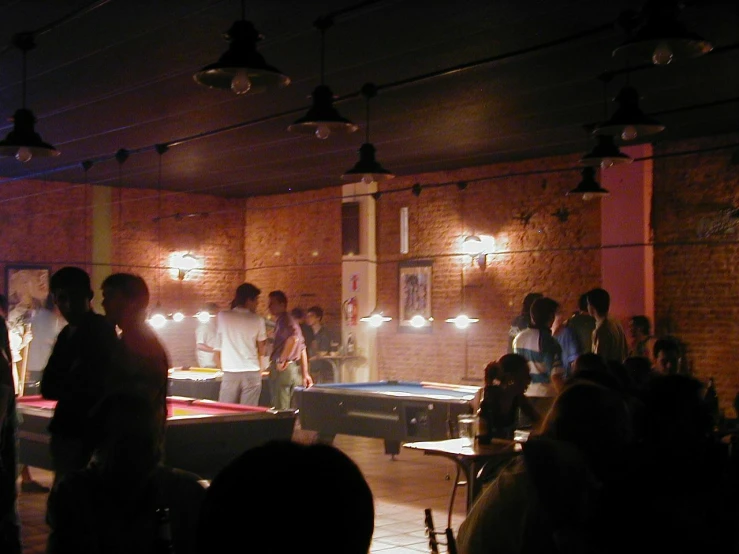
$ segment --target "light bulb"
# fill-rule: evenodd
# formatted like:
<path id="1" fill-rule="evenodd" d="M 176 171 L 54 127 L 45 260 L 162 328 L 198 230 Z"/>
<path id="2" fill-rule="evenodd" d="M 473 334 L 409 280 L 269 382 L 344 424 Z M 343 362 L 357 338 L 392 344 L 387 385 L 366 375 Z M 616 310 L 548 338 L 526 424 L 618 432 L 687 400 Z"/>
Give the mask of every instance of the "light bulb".
<path id="1" fill-rule="evenodd" d="M 583 201 L 588 201 L 593 199 L 594 197 L 595 196 L 591 193 L 584 193 L 582 197 Z"/>
<path id="2" fill-rule="evenodd" d="M 455 321 L 454 324 L 458 329 L 465 329 L 469 327 L 470 323 L 470 318 L 467 316 L 463 314 L 457 316 Z"/>
<path id="3" fill-rule="evenodd" d="M 604 170 L 613 167 L 614 163 L 612 159 L 604 159 L 601 161 L 600 168 Z"/>
<path id="4" fill-rule="evenodd" d="M 149 324 L 155 329 L 160 329 L 164 327 L 166 323 L 166 317 L 162 314 L 158 313 L 151 316 L 149 320 Z"/>
<path id="5" fill-rule="evenodd" d="M 29 162 L 32 158 L 32 153 L 29 148 L 25 147 L 20 147 L 17 152 L 15 156 L 17 160 L 23 163 Z"/>
<path id="6" fill-rule="evenodd" d="M 327 139 L 330 135 L 330 130 L 328 126 L 324 125 L 319 125 L 316 130 L 315 132 L 315 136 L 319 139 L 323 140 Z"/>
<path id="7" fill-rule="evenodd" d="M 626 141 L 630 141 L 636 139 L 638 135 L 638 132 L 635 126 L 631 125 L 627 125 L 623 130 L 621 135 L 622 140 Z"/>
<path id="8" fill-rule="evenodd" d="M 178 311 L 179 312 L 174 313 L 172 317 L 173 321 L 178 322 L 178 323 L 183 321 L 185 318 L 184 314 L 182 312 Z"/>
<path id="9" fill-rule="evenodd" d="M 252 84 L 249 78 L 246 70 L 239 70 L 233 78 L 231 84 L 231 89 L 235 94 L 240 95 L 246 94 L 251 88 Z"/>
<path id="10" fill-rule="evenodd" d="M 373 183 L 374 182 L 374 178 L 373 174 L 364 174 L 361 180 L 365 184 L 369 185 Z"/>
<path id="11" fill-rule="evenodd" d="M 368 322 L 371 326 L 375 328 L 379 328 L 385 320 L 381 314 L 373 314 L 368 318 Z"/>
<path id="12" fill-rule="evenodd" d="M 419 328 L 423 327 L 426 323 L 427 320 L 421 315 L 415 315 L 411 318 L 410 323 L 410 325 L 415 328 Z"/>
<path id="13" fill-rule="evenodd" d="M 206 323 L 210 320 L 211 316 L 210 312 L 205 311 L 201 311 L 195 316 L 198 321 L 202 323 Z"/>
<path id="14" fill-rule="evenodd" d="M 666 65 L 672 62 L 674 56 L 673 52 L 668 43 L 663 41 L 658 44 L 654 51 L 652 56 L 652 60 L 655 65 Z"/>

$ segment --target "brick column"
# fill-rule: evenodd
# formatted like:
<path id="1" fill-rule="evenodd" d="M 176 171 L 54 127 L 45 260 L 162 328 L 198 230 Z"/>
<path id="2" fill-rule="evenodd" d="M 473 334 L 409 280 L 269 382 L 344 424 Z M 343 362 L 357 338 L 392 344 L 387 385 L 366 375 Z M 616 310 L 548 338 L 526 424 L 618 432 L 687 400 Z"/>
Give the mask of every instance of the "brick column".
<path id="1" fill-rule="evenodd" d="M 602 286 L 611 294 L 611 314 L 623 321 L 634 315 L 646 315 L 654 325 L 654 277 L 652 235 L 650 222 L 653 185 L 653 162 L 649 160 L 615 167 L 600 172 L 601 185 L 610 191 L 610 196 L 601 200 L 601 243 L 603 247 L 601 259 Z M 651 156 L 653 146 L 646 144 L 621 149 L 634 158 Z"/>

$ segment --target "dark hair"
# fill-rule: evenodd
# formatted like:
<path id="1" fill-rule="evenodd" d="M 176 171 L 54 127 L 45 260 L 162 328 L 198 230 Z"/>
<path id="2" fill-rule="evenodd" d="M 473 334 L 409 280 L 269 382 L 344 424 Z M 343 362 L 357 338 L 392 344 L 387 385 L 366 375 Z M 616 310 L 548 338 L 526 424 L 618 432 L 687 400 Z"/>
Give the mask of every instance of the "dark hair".
<path id="1" fill-rule="evenodd" d="M 250 551 L 277 554 L 294 554 L 299 551 L 318 552 L 325 554 L 368 554 L 374 528 L 374 510 L 372 493 L 359 468 L 348 456 L 332 446 L 321 444 L 304 445 L 287 441 L 273 441 L 247 451 L 218 473 L 208 489 L 199 520 L 198 535 L 198 549 L 200 553 Z M 286 532 L 284 516 L 299 514 L 304 529 Z M 268 510 L 255 499 L 279 499 L 280 505 Z M 310 478 L 298 480 L 290 478 L 297 468 Z M 245 539 L 244 532 L 245 524 L 254 531 Z"/>
<path id="2" fill-rule="evenodd" d="M 649 320 L 646 316 L 640 315 L 630 317 L 633 328 L 638 329 L 645 335 L 650 335 L 651 325 Z"/>
<path id="3" fill-rule="evenodd" d="M 587 293 L 587 298 L 588 302 L 595 310 L 598 315 L 605 315 L 608 313 L 610 306 L 610 295 L 605 289 L 599 288 L 594 288 Z"/>
<path id="4" fill-rule="evenodd" d="M 518 354 L 505 354 L 496 361 L 490 363 L 486 366 L 484 371 L 486 384 L 492 383 L 495 380 L 502 380 L 503 376 L 519 373 L 529 373 L 528 361 L 522 356 Z"/>
<path id="5" fill-rule="evenodd" d="M 8 298 L 4 295 L 0 294 L 0 310 L 7 314 L 8 312 L 9 307 Z"/>
<path id="6" fill-rule="evenodd" d="M 145 310 L 149 303 L 150 297 L 148 286 L 142 277 L 128 273 L 115 273 L 107 277 L 103 282 L 101 286 L 102 289 L 109 288 L 120 292 L 136 308 L 136 312 Z"/>
<path id="7" fill-rule="evenodd" d="M 323 309 L 319 306 L 318 305 L 314 305 L 307 309 L 307 313 L 311 313 L 314 314 L 320 321 L 323 317 L 324 313 Z"/>
<path id="8" fill-rule="evenodd" d="M 531 308 L 535 300 L 544 297 L 543 293 L 537 292 L 533 292 L 527 294 L 524 299 L 522 305 L 522 309 L 521 313 L 527 317 L 530 317 Z"/>
<path id="9" fill-rule="evenodd" d="M 296 307 L 292 309 L 290 313 L 293 318 L 297 320 L 302 319 L 305 317 L 305 313 L 303 309 L 299 307 Z"/>
<path id="10" fill-rule="evenodd" d="M 50 283 L 50 290 L 53 292 L 60 289 L 81 293 L 86 295 L 90 299 L 94 298 L 89 275 L 85 271 L 80 268 L 70 266 L 66 266 L 58 270 L 51 276 Z"/>
<path id="11" fill-rule="evenodd" d="M 279 290 L 274 290 L 276 291 L 271 291 L 268 296 L 271 298 L 275 299 L 282 304 L 286 306 L 287 306 L 288 302 L 287 297 L 283 291 Z"/>
<path id="12" fill-rule="evenodd" d="M 586 292 L 579 297 L 578 306 L 581 311 L 583 311 L 587 312 L 588 308 L 588 296 Z"/>
<path id="13" fill-rule="evenodd" d="M 231 304 L 231 308 L 244 305 L 248 301 L 255 300 L 260 294 L 262 291 L 251 283 L 243 283 L 237 287 L 234 298 Z"/>
<path id="14" fill-rule="evenodd" d="M 555 300 L 546 297 L 542 297 L 536 299 L 531 306 L 531 319 L 534 327 L 542 327 L 550 324 L 556 313 L 559 305 Z"/>
<path id="15" fill-rule="evenodd" d="M 678 343 L 674 339 L 670 338 L 661 338 L 656 340 L 653 347 L 653 358 L 656 360 L 660 351 L 662 351 L 675 353 L 679 355 L 680 353 L 680 347 Z"/>
<path id="16" fill-rule="evenodd" d="M 48 310 L 53 310 L 55 306 L 53 298 L 53 294 L 49 293 L 46 298 L 44 302 L 44 308 Z"/>

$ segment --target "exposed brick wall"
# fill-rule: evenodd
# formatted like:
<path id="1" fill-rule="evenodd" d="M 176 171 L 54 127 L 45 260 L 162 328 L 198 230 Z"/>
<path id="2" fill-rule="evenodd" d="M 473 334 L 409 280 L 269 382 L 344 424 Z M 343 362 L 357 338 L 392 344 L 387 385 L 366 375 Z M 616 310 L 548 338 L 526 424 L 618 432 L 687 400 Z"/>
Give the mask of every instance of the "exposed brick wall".
<path id="1" fill-rule="evenodd" d="M 654 193 L 653 222 L 655 241 L 655 296 L 657 333 L 672 333 L 685 343 L 690 366 L 697 377 L 704 380 L 714 376 L 722 407 L 728 410 L 739 388 L 739 271 L 736 264 L 739 259 L 739 219 L 724 232 L 701 236 L 711 223 L 721 221 L 719 214 L 722 208 L 739 205 L 739 167 L 731 160 L 735 150 L 730 149 L 708 153 L 659 159 L 654 162 Z M 655 155 L 738 143 L 739 135 L 656 145 Z"/>

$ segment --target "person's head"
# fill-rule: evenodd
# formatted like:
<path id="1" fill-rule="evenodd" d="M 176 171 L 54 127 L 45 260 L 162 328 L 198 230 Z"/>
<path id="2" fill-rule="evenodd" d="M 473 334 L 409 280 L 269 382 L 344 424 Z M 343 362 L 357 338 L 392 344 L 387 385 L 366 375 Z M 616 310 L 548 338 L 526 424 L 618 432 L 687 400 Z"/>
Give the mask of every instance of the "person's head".
<path id="1" fill-rule="evenodd" d="M 678 372 L 681 359 L 680 352 L 680 348 L 677 342 L 669 338 L 661 338 L 656 340 L 653 347 L 654 367 L 656 371 L 665 374 L 674 374 Z"/>
<path id="2" fill-rule="evenodd" d="M 68 266 L 60 269 L 53 274 L 50 281 L 50 288 L 54 301 L 60 312 L 67 322 L 73 325 L 78 323 L 82 317 L 92 309 L 90 303 L 94 295 L 92 289 L 89 275 L 82 269 L 75 267 Z"/>
<path id="3" fill-rule="evenodd" d="M 619 392 L 593 382 L 579 381 L 565 387 L 557 398 L 543 421 L 539 434 L 548 438 L 568 442 L 579 448 L 589 462 L 595 474 L 601 476 L 613 469 L 619 463 L 620 455 L 632 439 L 632 423 L 627 406 Z"/>
<path id="4" fill-rule="evenodd" d="M 532 326 L 539 329 L 548 329 L 552 327 L 559 304 L 551 298 L 542 297 L 535 300 L 531 307 L 531 316 Z"/>
<path id="5" fill-rule="evenodd" d="M 237 287 L 234 297 L 231 304 L 232 309 L 236 307 L 246 308 L 255 311 L 258 302 L 258 298 L 261 292 L 262 291 L 251 283 L 243 283 Z"/>
<path id="6" fill-rule="evenodd" d="M 145 319 L 150 297 L 148 287 L 144 279 L 137 275 L 126 273 L 116 273 L 107 277 L 101 285 L 103 296 L 102 305 L 105 311 L 106 318 L 112 323 L 123 329 L 135 323 L 141 324 Z"/>
<path id="7" fill-rule="evenodd" d="M 521 314 L 527 316 L 525 317 L 530 317 L 531 307 L 535 300 L 544 297 L 543 293 L 537 292 L 533 292 L 527 294 L 524 298 L 522 305 Z"/>
<path id="8" fill-rule="evenodd" d="M 586 292 L 579 297 L 578 304 L 579 311 L 584 313 L 588 313 L 588 296 Z"/>
<path id="9" fill-rule="evenodd" d="M 279 290 L 276 290 L 269 293 L 269 301 L 268 308 L 271 314 L 277 317 L 281 315 L 287 311 L 287 307 L 288 301 L 285 293 Z"/>
<path id="10" fill-rule="evenodd" d="M 7 318 L 8 316 L 9 305 L 7 297 L 4 295 L 0 294 L 0 314 L 3 318 Z"/>
<path id="11" fill-rule="evenodd" d="M 131 390 L 120 390 L 110 394 L 99 404 L 96 420 L 101 422 L 94 461 L 106 477 L 126 482 L 145 476 L 160 463 L 163 454 L 161 446 L 158 410 L 146 394 Z"/>
<path id="12" fill-rule="evenodd" d="M 374 528 L 374 507 L 372 493 L 361 471 L 349 457 L 334 447 L 322 444 L 305 445 L 286 441 L 273 441 L 245 452 L 215 476 L 209 488 L 201 512 L 198 531 L 198 551 L 204 554 L 215 552 L 269 552 L 273 554 L 294 554 L 301 551 L 325 554 L 368 554 Z M 300 522 L 300 529 L 285 530 L 286 522 L 294 518 Z M 269 509 L 258 499 L 271 499 L 279 503 Z"/>
<path id="13" fill-rule="evenodd" d="M 311 326 L 322 323 L 323 314 L 323 310 L 319 305 L 309 307 L 306 313 L 306 322 Z"/>
<path id="14" fill-rule="evenodd" d="M 528 363 L 525 358 L 517 354 L 506 354 L 496 361 L 487 365 L 485 369 L 485 381 L 486 385 L 497 385 L 506 390 L 515 396 L 524 393 L 531 382 L 531 378 Z"/>
<path id="15" fill-rule="evenodd" d="M 587 293 L 588 311 L 593 317 L 607 317 L 610 307 L 610 295 L 605 289 L 599 288 L 594 288 Z"/>
<path id="16" fill-rule="evenodd" d="M 299 323 L 304 323 L 306 315 L 304 310 L 300 307 L 296 307 L 292 309 L 291 308 L 290 313 L 291 315 L 294 320 Z"/>
<path id="17" fill-rule="evenodd" d="M 651 327 L 648 317 L 641 315 L 630 317 L 629 324 L 629 330 L 632 338 L 639 340 L 648 337 L 650 334 Z"/>

